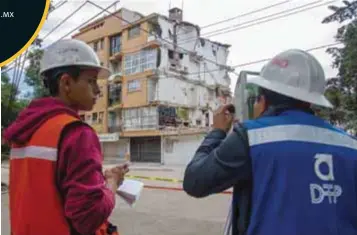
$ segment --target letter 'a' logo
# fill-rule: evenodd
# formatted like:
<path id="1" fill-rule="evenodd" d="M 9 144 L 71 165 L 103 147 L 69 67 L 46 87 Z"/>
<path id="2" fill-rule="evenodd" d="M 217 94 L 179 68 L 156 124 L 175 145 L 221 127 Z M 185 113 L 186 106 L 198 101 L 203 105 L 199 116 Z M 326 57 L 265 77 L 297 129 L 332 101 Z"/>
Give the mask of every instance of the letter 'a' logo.
<path id="1" fill-rule="evenodd" d="M 333 162 L 332 155 L 326 154 L 317 154 L 315 157 L 316 160 L 314 165 L 314 169 L 316 174 L 321 180 L 326 181 L 334 181 L 333 164 Z M 326 164 L 328 168 L 328 172 L 326 173 L 322 173 L 320 169 L 321 169 L 320 166 L 322 164 Z"/>
<path id="2" fill-rule="evenodd" d="M 329 154 L 316 154 L 315 156 L 314 171 L 316 176 L 321 180 L 325 182 L 321 184 L 311 183 L 310 186 L 311 204 L 320 204 L 324 202 L 326 197 L 329 204 L 337 204 L 338 198 L 342 195 L 343 191 L 341 186 L 336 184 L 328 183 L 335 180 L 333 168 L 333 156 Z M 327 171 L 322 172 L 321 169 L 323 165 L 327 166 Z"/>

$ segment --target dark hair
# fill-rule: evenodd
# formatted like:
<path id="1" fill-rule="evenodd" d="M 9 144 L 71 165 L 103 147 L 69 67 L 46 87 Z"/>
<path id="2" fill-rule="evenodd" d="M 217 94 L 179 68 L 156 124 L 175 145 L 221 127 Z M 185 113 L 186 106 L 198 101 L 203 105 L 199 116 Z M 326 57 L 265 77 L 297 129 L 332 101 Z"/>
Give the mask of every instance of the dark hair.
<path id="1" fill-rule="evenodd" d="M 80 74 L 80 68 L 77 66 L 67 66 L 65 67 L 56 68 L 45 72 L 43 75 L 43 80 L 45 88 L 47 88 L 48 89 L 51 96 L 58 96 L 59 94 L 59 82 L 62 75 L 66 73 L 69 74 L 76 81 Z"/>
<path id="2" fill-rule="evenodd" d="M 258 98 L 263 95 L 265 97 L 267 104 L 267 106 L 280 106 L 299 107 L 306 107 L 310 106 L 310 104 L 306 102 L 299 100 L 280 94 L 276 93 L 276 92 L 259 87 L 258 92 Z"/>

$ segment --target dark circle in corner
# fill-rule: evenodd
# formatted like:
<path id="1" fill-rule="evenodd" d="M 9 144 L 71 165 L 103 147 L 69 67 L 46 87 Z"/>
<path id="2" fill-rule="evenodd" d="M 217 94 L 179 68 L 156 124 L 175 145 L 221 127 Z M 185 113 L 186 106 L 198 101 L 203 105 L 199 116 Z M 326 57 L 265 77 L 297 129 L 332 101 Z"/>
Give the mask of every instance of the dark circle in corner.
<path id="1" fill-rule="evenodd" d="M 48 11 L 50 0 L 0 0 L 0 33 L 1 31 L 0 40 L 0 67 L 11 62 L 30 46 L 32 42 L 36 37 L 46 18 Z"/>

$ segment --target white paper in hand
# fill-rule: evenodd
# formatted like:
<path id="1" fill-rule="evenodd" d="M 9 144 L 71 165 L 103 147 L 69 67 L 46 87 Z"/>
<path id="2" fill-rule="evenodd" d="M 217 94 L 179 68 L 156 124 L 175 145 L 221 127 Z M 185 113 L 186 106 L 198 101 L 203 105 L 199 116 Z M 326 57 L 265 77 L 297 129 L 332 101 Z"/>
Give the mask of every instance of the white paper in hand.
<path id="1" fill-rule="evenodd" d="M 134 180 L 129 179 L 125 179 L 122 184 L 117 190 L 117 194 L 126 201 L 129 205 L 133 207 L 135 203 L 139 198 L 141 193 L 144 186 L 144 185 L 142 182 Z"/>

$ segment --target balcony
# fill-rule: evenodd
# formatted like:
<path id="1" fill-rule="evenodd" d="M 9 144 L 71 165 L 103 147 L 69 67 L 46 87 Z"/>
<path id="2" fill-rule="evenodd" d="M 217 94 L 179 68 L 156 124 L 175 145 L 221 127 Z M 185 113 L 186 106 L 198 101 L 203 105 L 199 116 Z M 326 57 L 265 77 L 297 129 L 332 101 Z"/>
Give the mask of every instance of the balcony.
<path id="1" fill-rule="evenodd" d="M 113 84 L 109 84 L 108 89 L 108 109 L 111 110 L 116 109 L 122 107 L 122 84 L 120 83 L 111 83 Z"/>
<path id="2" fill-rule="evenodd" d="M 108 59 L 113 60 L 117 60 L 122 58 L 123 54 L 122 50 L 120 49 L 122 48 L 121 44 L 117 46 L 115 46 L 110 48 L 110 58 Z"/>
<path id="3" fill-rule="evenodd" d="M 123 130 L 122 125 L 118 125 L 116 126 L 108 126 L 108 132 L 111 133 L 122 132 Z"/>
<path id="4" fill-rule="evenodd" d="M 161 44 L 160 38 L 159 40 L 155 35 L 148 35 L 147 42 L 144 46 L 143 49 L 146 48 L 156 48 L 160 46 Z"/>
<path id="5" fill-rule="evenodd" d="M 104 125 L 103 124 L 93 123 L 89 125 L 98 133 L 104 133 L 105 131 Z"/>
<path id="6" fill-rule="evenodd" d="M 119 109 L 123 107 L 123 103 L 122 103 L 119 101 L 110 103 L 109 104 L 108 110 L 111 111 L 115 111 L 113 110 Z"/>
<path id="7" fill-rule="evenodd" d="M 113 83 L 117 83 L 122 81 L 123 76 L 122 72 L 116 72 L 114 71 L 112 75 L 108 78 L 109 81 Z"/>
<path id="8" fill-rule="evenodd" d="M 121 47 L 122 49 L 121 39 L 121 35 L 115 35 L 110 38 L 110 60 L 116 60 L 116 59 L 121 57 L 122 56 Z"/>
<path id="9" fill-rule="evenodd" d="M 124 54 L 122 53 L 124 52 L 121 51 L 117 52 L 110 56 L 109 60 L 112 61 L 121 60 L 122 59 Z"/>

